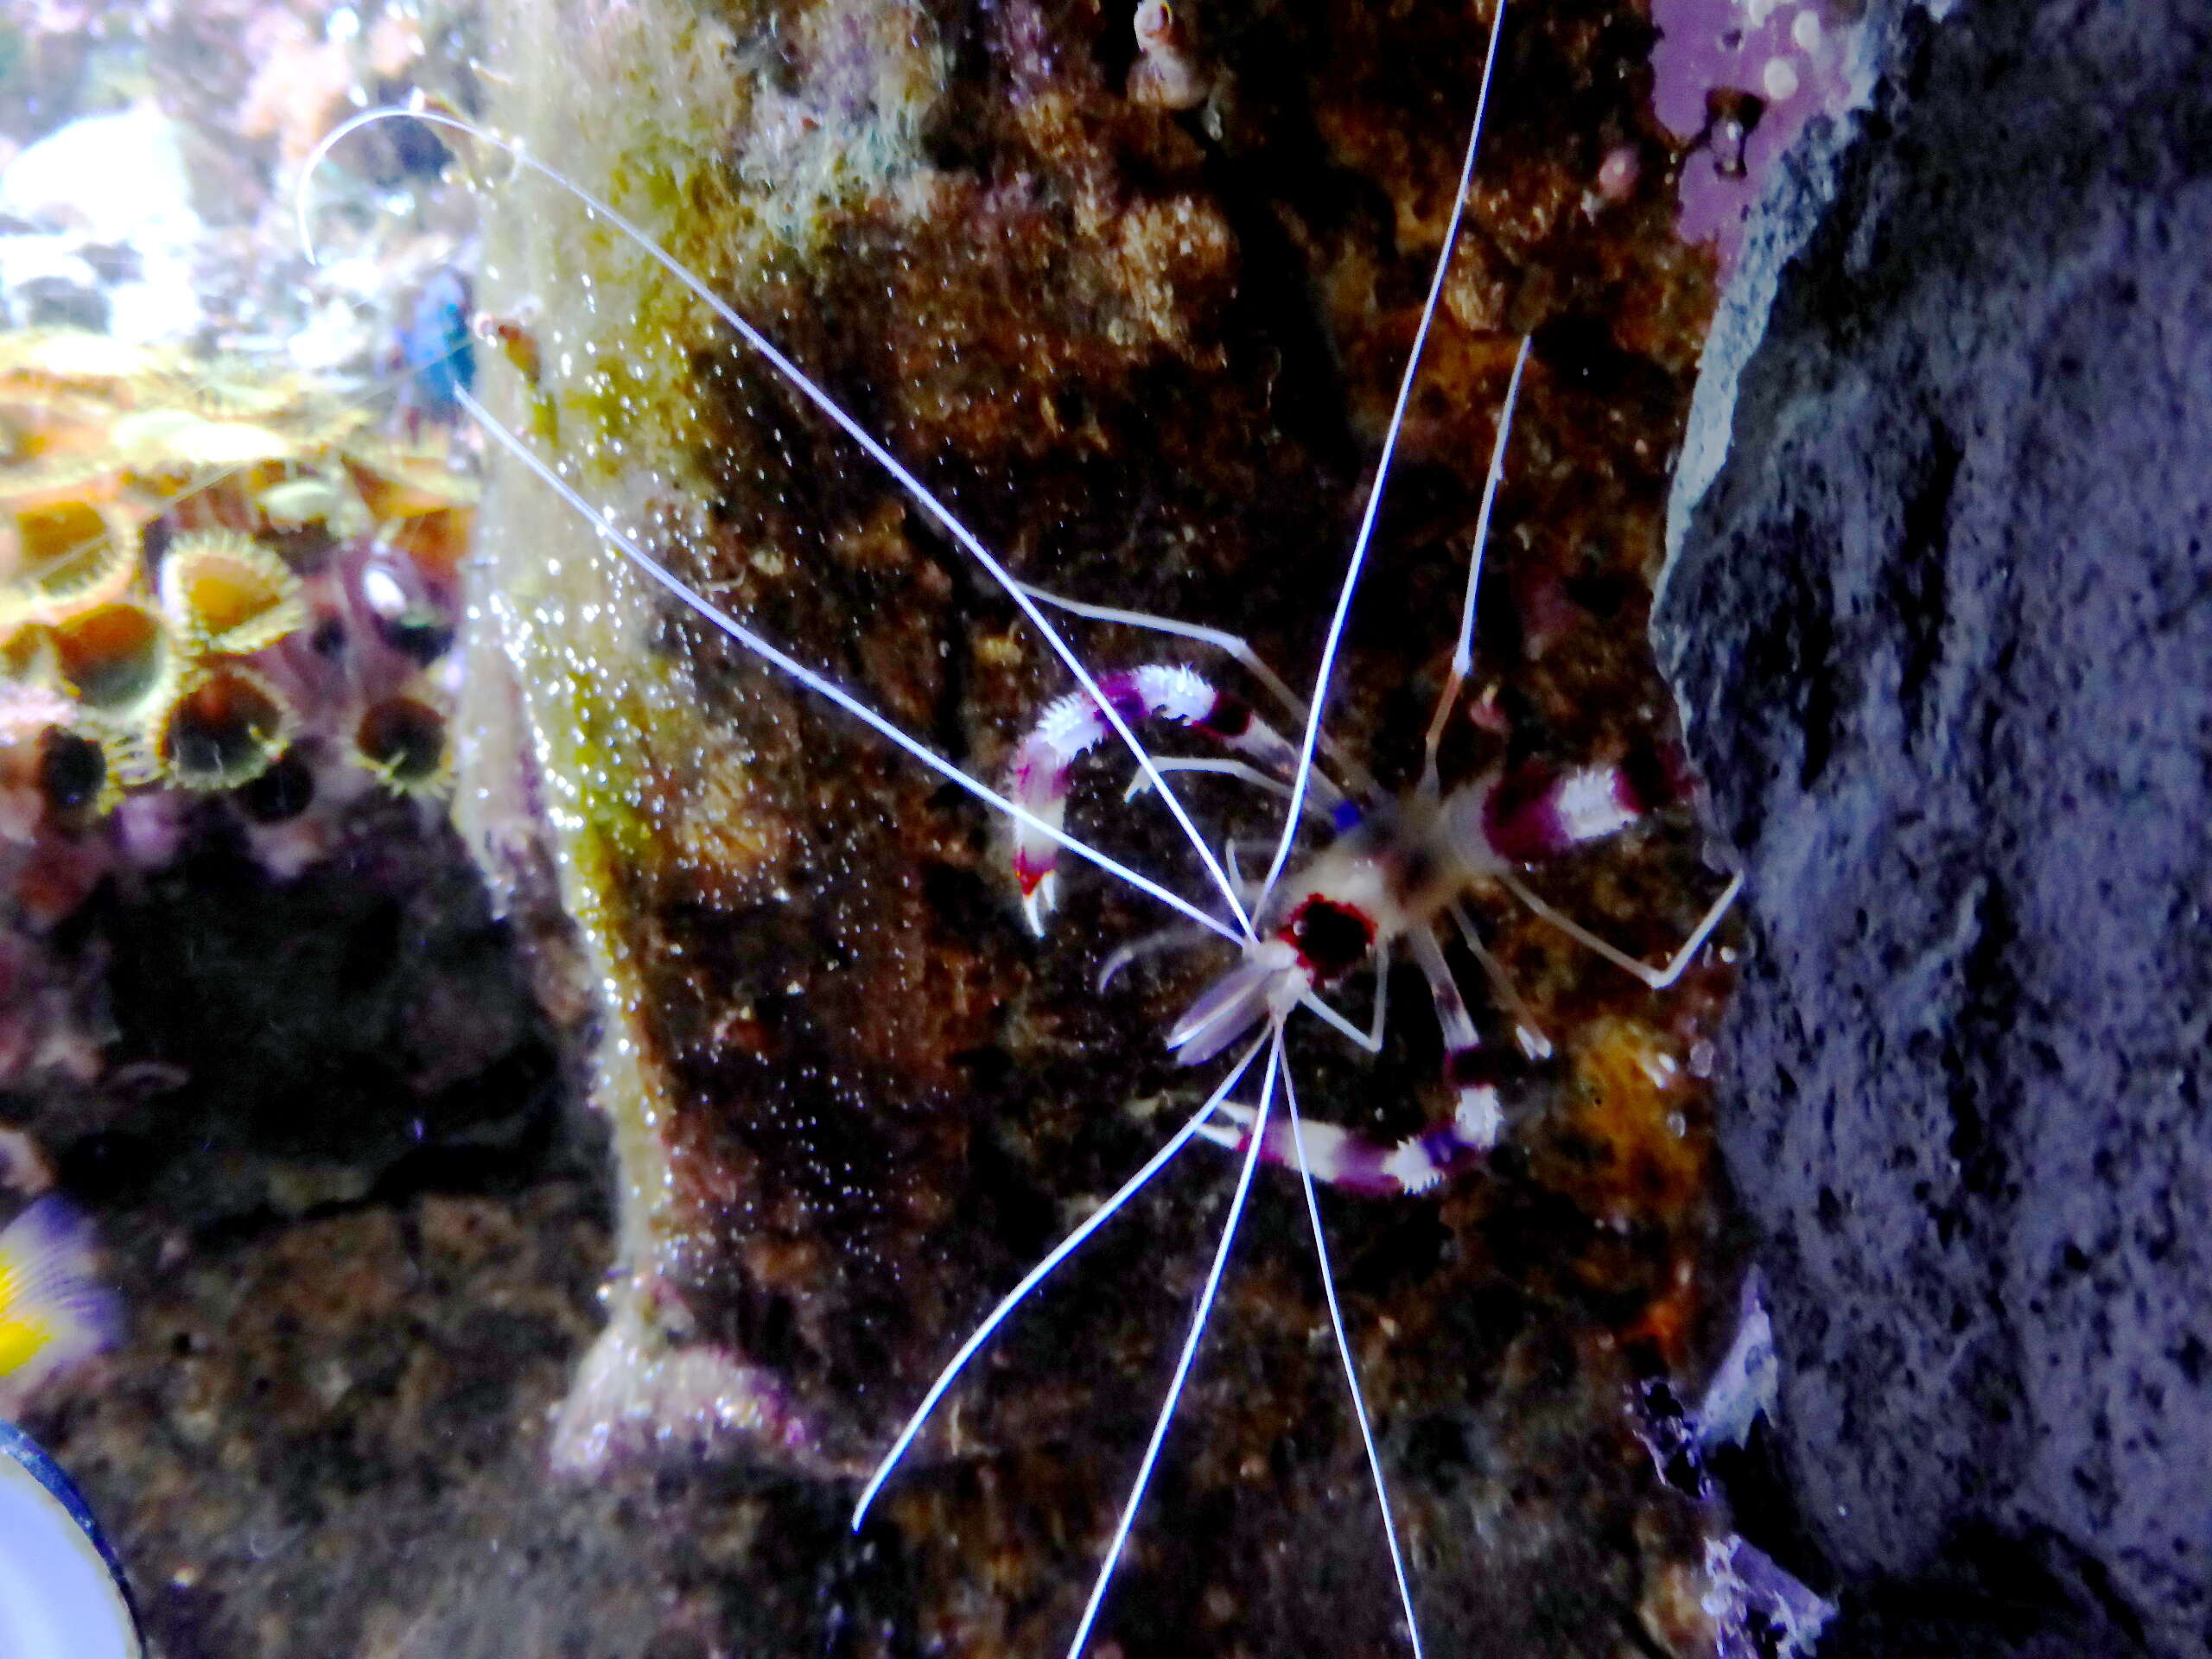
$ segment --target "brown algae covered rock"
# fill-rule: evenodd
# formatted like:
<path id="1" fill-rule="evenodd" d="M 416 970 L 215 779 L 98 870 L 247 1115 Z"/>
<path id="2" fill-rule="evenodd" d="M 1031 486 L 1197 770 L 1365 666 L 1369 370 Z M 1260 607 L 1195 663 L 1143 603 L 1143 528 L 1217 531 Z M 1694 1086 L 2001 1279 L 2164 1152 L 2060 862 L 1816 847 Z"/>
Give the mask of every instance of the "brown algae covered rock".
<path id="1" fill-rule="evenodd" d="M 517 76 L 492 113 L 528 150 L 631 215 L 812 374 L 1024 578 L 1071 597 L 1234 628 L 1295 682 L 1312 674 L 1449 213 L 1491 22 L 1471 10 L 818 3 L 560 7 L 511 0 L 495 30 Z M 1145 896 L 1078 875 L 1041 942 L 1024 931 L 1001 830 L 982 807 L 676 607 L 537 479 L 506 465 L 485 499 L 459 806 L 494 873 L 524 896 L 549 872 L 598 998 L 594 1092 L 612 1124 L 624 1189 L 608 1322 L 557 1427 L 556 1454 L 585 1469 L 647 1445 L 846 1476 L 864 1474 L 974 1320 L 1194 1109 L 1214 1075 L 1172 1065 L 1165 1033 L 1228 958 L 1216 948 L 1166 950 L 1098 986 L 1109 956 L 1173 918 Z M 1656 998 L 1494 895 L 1475 896 L 1480 925 L 1555 1052 L 1517 1084 L 1496 1167 L 1422 1198 L 1321 1201 L 1429 1632 L 1518 1653 L 1696 1643 L 1702 1512 L 1660 1481 L 1623 1408 L 1639 1376 L 1694 1366 L 1715 1338 L 1706 1278 L 1722 1254 L 1697 1058 L 1726 971 L 1706 967 Z M 1675 149 L 1647 116 L 1649 27 L 1632 7 L 1534 4 L 1508 20 L 1482 162 L 1338 673 L 1331 734 L 1393 789 L 1410 785 L 1451 649 L 1496 423 L 1522 335 L 1535 339 L 1488 553 L 1476 673 L 1443 746 L 1447 786 L 1502 764 L 1604 762 L 1666 741 L 1671 714 L 1642 639 L 1669 466 L 1710 296 L 1710 264 L 1669 233 Z M 517 172 L 491 194 L 482 299 L 511 360 L 492 398 L 541 457 L 687 582 L 987 781 L 1068 676 L 1007 599 L 885 475 L 644 252 L 546 181 Z M 978 1654 L 1066 1641 L 1212 1250 L 1234 1166 L 1198 1146 L 1018 1315 L 893 1485 L 858 1573 L 914 1643 Z M 1332 1653 L 1394 1651 L 1395 1593 L 1292 1176 L 1268 1170 L 1106 1625 L 1130 1649 L 1279 1647 L 1328 1627 Z M 1680 811 L 1540 879 L 1554 904 L 1655 961 L 1683 936 L 1716 889 Z M 1290 1052 L 1307 1113 L 1390 1140 L 1450 1109 L 1433 1014 L 1411 976 L 1376 1064 L 1296 1021 Z M 1119 803 L 1126 760 L 1081 768 L 1071 827 L 1192 895 L 1203 875 L 1156 802 Z M 1190 778 L 1183 791 L 1206 830 L 1262 845 L 1275 805 L 1237 784 Z M 1069 625 L 1094 667 L 1221 658 L 1119 626 Z M 1511 1044 L 1511 1021 L 1477 1003 L 1487 1042 Z"/>

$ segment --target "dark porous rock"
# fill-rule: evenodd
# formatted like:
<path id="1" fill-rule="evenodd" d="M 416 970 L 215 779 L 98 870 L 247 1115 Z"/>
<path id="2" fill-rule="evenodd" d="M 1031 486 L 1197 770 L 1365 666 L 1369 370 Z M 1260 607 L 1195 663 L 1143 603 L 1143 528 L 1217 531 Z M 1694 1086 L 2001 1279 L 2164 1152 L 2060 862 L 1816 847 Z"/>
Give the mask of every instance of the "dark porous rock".
<path id="1" fill-rule="evenodd" d="M 5 1115 L 54 1152 L 63 1185 L 84 1202 L 132 1214 L 124 1228 L 203 1238 L 367 1199 L 391 1200 L 530 1163 L 558 1127 L 559 1066 L 512 949 L 456 838 L 402 800 L 376 800 L 356 811 L 350 841 L 289 882 L 273 882 L 214 813 L 202 814 L 173 867 L 106 885 L 70 923 L 62 939 L 104 964 L 113 1026 L 104 1084 L 83 1098 L 67 1093 L 4 1099 Z"/>
<path id="2" fill-rule="evenodd" d="M 2212 1147 L 2207 1118 L 2212 711 L 2212 38 L 2189 3 L 2098 9 L 2008 0 L 1906 25 L 1874 110 L 1838 166 L 1828 216 L 1782 274 L 1763 343 L 1740 374 L 1726 464 L 1678 523 L 1657 627 L 1719 823 L 1746 859 L 1757 941 L 1726 1033 L 1722 1147 L 1764 1239 L 1783 1366 L 1781 1455 L 1808 1535 L 1840 1573 L 1846 1605 L 1827 1654 L 2205 1654 L 2212 1627 L 2212 1250 L 2200 1225 Z"/>

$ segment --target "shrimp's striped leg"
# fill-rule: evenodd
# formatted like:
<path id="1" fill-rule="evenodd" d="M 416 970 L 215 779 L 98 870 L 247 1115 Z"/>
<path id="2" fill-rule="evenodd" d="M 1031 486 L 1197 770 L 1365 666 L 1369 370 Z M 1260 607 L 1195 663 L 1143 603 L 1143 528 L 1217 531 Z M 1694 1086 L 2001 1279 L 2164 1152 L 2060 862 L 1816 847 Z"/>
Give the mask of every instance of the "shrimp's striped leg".
<path id="1" fill-rule="evenodd" d="M 1243 699 L 1219 690 L 1196 671 L 1180 664 L 1149 664 L 1098 676 L 1099 690 L 1114 715 L 1130 726 L 1150 717 L 1166 720 L 1205 734 L 1265 770 L 1285 771 L 1295 761 L 1295 753 L 1284 737 L 1257 717 Z M 1036 819 L 1058 830 L 1063 822 L 1074 763 L 1113 731 L 1107 708 L 1079 690 L 1053 701 L 1016 748 L 1007 772 L 1006 793 Z M 1013 858 L 1027 918 L 1040 935 L 1054 904 L 1058 843 L 1035 826 L 1016 823 Z"/>
<path id="2" fill-rule="evenodd" d="M 1413 929 L 1408 936 L 1411 951 L 1429 985 L 1445 1046 L 1444 1075 L 1455 1091 L 1454 1120 L 1455 1133 L 1470 1146 L 1484 1153 L 1494 1147 L 1503 1125 L 1499 1087 L 1500 1061 L 1491 1051 L 1484 1049 L 1434 933 L 1424 927 Z M 1408 1190 L 1421 1191 L 1418 1146 L 1422 1136 L 1399 1150 L 1408 1160 Z M 1443 1175 L 1439 1171 L 1424 1184 L 1432 1185 Z"/>
<path id="3" fill-rule="evenodd" d="M 1656 966 L 1639 961 L 1583 927 L 1536 895 L 1510 867 L 1535 862 L 1618 833 L 1649 812 L 1685 798 L 1692 787 L 1691 774 L 1680 751 L 1669 746 L 1632 754 L 1620 764 L 1555 772 L 1534 766 L 1465 792 L 1448 805 L 1456 820 L 1449 832 L 1461 846 L 1478 846 L 1504 865 L 1492 874 L 1541 920 L 1658 990 L 1675 983 L 1713 933 L 1740 891 L 1743 877 L 1738 872 L 1667 963 Z M 1462 916 L 1460 924 L 1472 946 L 1475 936 Z"/>

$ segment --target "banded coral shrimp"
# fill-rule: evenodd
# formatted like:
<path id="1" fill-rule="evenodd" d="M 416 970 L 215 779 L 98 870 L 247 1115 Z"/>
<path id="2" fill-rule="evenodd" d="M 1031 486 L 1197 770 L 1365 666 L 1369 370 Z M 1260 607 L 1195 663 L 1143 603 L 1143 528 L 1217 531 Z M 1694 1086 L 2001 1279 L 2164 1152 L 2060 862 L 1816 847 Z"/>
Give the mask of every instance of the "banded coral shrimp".
<path id="1" fill-rule="evenodd" d="M 865 1022 L 869 1010 L 841 998 L 836 976 L 824 971 L 803 972 L 788 952 L 770 955 L 765 965 L 751 957 L 718 957 L 680 978 L 671 968 L 640 969 L 676 957 L 666 939 L 618 918 L 608 931 L 619 950 L 608 949 L 604 962 L 620 996 L 609 999 L 620 1019 L 618 1032 L 630 1039 L 642 1029 L 651 1047 L 625 1062 L 619 1050 L 603 1059 L 610 1065 L 669 1067 L 686 1044 L 694 1058 L 683 1060 L 685 1086 L 718 1096 L 722 1119 L 739 1126 L 713 1132 L 741 1141 L 751 1149 L 750 1160 L 735 1173 L 714 1175 L 719 1185 L 704 1194 L 697 1190 L 705 1182 L 696 1160 L 675 1171 L 676 1204 L 684 1208 L 681 1243 L 647 1259 L 661 1300 L 714 1335 L 713 1344 L 753 1363 L 739 1380 L 734 1370 L 722 1373 L 728 1385 L 721 1397 L 733 1402 L 725 1420 L 775 1445 L 786 1458 L 842 1470 L 864 1471 L 880 1452 L 891 1394 L 902 1413 L 942 1360 L 944 1332 L 959 1328 L 957 1316 L 940 1317 L 932 1311 L 935 1299 L 943 1295 L 933 1258 L 938 1247 L 926 1230 L 916 1232 L 925 1244 L 901 1265 L 896 1280 L 906 1306 L 894 1312 L 860 1306 L 836 1287 L 826 1293 L 818 1287 L 858 1281 L 862 1271 L 845 1266 L 856 1255 L 864 1261 L 876 1240 L 895 1231 L 881 1221 L 881 1206 L 912 1202 L 908 1196 L 945 1168 L 944 1154 L 899 1139 L 914 1109 L 892 1103 L 916 1098 L 916 1085 L 878 1071 L 866 1085 L 879 1103 L 868 1116 L 848 1115 L 838 1119 L 837 1157 L 854 1190 L 867 1193 L 879 1211 L 872 1220 L 855 1203 L 839 1212 L 841 1256 L 816 1232 L 803 1239 L 795 1227 L 779 1232 L 786 1259 L 772 1261 L 759 1242 L 775 1189 L 794 1173 L 788 1165 L 758 1174 L 775 1136 L 785 1134 L 782 1115 L 794 1109 L 791 1065 L 817 1063 L 794 1032 L 852 1018 Z M 848 463 L 823 447 L 775 430 L 782 423 L 780 393 L 763 392 L 757 382 L 740 382 L 743 403 L 766 402 L 767 415 L 752 411 L 798 455 L 779 462 L 755 440 L 737 433 L 733 447 L 742 460 L 715 462 L 714 477 L 720 490 L 715 510 L 735 533 L 712 522 L 688 518 L 675 485 L 658 483 L 647 468 L 664 467 L 663 453 L 632 459 L 644 447 L 644 435 L 625 416 L 630 395 L 650 376 L 651 368 L 637 365 L 649 352 L 653 335 L 643 338 L 647 353 L 632 346 L 613 357 L 593 357 L 573 317 L 540 332 L 541 355 L 546 365 L 549 395 L 559 398 L 560 444 L 569 484 L 599 502 L 613 501 L 625 525 L 641 525 L 643 546 L 680 556 L 679 569 L 724 596 L 765 633 L 772 624 L 779 641 L 804 639 L 791 655 L 819 663 L 826 659 L 870 686 L 876 700 L 887 701 L 954 746 L 973 745 L 986 749 L 980 773 L 996 776 L 990 748 L 1018 735 L 1045 699 L 1036 695 L 1037 675 L 1023 672 L 1017 679 L 1001 666 L 1007 661 L 1007 647 L 978 648 L 973 637 L 954 637 L 955 659 L 963 661 L 969 688 L 950 698 L 956 722 L 973 718 L 960 712 L 976 706 L 988 709 L 998 735 L 946 725 L 946 694 L 925 677 L 919 683 L 925 689 L 916 697 L 899 673 L 885 674 L 879 666 L 883 653 L 899 650 L 903 615 L 931 614 L 931 588 L 938 582 L 958 582 L 968 579 L 946 574 L 957 563 L 937 561 L 935 532 L 919 534 L 895 511 L 887 522 L 869 496 L 856 502 L 843 471 Z M 635 737 L 672 746 L 680 742 L 710 747 L 715 722 L 744 720 L 748 707 L 766 706 L 766 721 L 754 718 L 747 730 L 747 747 L 770 763 L 751 775 L 768 774 L 772 789 L 775 766 L 802 732 L 804 743 L 821 751 L 816 766 L 823 772 L 842 763 L 869 782 L 815 785 L 810 798 L 817 804 L 835 801 L 840 817 L 867 821 L 873 814 L 903 826 L 903 834 L 926 834 L 941 863 L 966 858 L 980 880 L 996 886 L 1004 881 L 999 855 L 968 846 L 976 816 L 931 798 L 927 789 L 898 784 L 904 766 L 886 772 L 880 758 L 853 760 L 837 733 L 840 721 L 810 723 L 802 703 L 779 677 L 715 669 L 710 653 L 683 697 L 647 702 L 634 689 L 625 692 L 611 673 L 595 668 L 594 658 L 622 649 L 618 635 L 635 629 L 634 588 L 568 588 L 556 592 L 534 566 L 556 551 L 563 568 L 559 574 L 565 583 L 577 563 L 609 557 L 597 534 L 563 535 L 550 518 L 533 521 L 531 532 L 501 563 L 499 603 L 531 632 L 524 642 L 538 664 L 524 693 L 534 700 L 551 694 L 566 706 L 532 727 L 531 741 L 549 750 L 569 749 L 555 760 L 584 761 L 585 791 L 553 803 L 556 810 L 575 827 L 605 810 L 603 790 L 591 780 L 611 776 L 598 750 L 580 747 L 563 725 L 581 727 L 603 748 L 607 734 L 620 721 L 637 721 Z M 1034 1052 L 1046 1048 L 1037 1035 L 1040 997 L 1023 995 L 1023 984 L 1068 963 L 1073 978 L 1084 982 L 1084 1004 L 1088 1010 L 1101 1006 L 1090 988 L 1090 966 L 1065 948 L 1037 957 L 1038 968 L 1021 964 L 994 980 L 989 961 L 975 983 L 975 996 L 997 995 L 1012 1033 L 993 1040 L 1001 1049 Z M 910 1353 L 872 1354 L 873 1376 L 861 1386 L 843 1378 L 858 1378 L 868 1369 L 855 1362 L 835 1379 L 839 1392 L 833 1399 L 823 1386 L 823 1372 L 808 1369 L 807 1348 L 846 1341 L 856 1331 L 879 1333 L 897 1330 L 893 1318 L 908 1319 L 925 1331 L 934 1351 L 917 1366 Z M 859 567 L 885 586 L 868 597 L 874 607 L 861 613 L 869 620 L 857 659 L 846 649 L 823 647 L 821 632 L 808 633 L 810 607 L 820 594 L 852 580 L 849 573 Z M 772 331 L 780 338 L 819 343 L 810 333 L 811 303 L 794 305 L 787 278 L 731 274 L 728 252 L 709 257 L 714 283 L 752 297 L 741 309 L 772 319 L 782 303 L 785 319 Z M 746 493 L 749 480 L 738 469 L 762 466 L 773 480 L 772 492 L 816 503 L 846 522 L 836 536 L 789 525 L 789 519 L 748 517 L 754 512 Z M 626 842 L 609 849 L 609 836 L 565 832 L 564 849 L 579 867 L 595 860 L 634 891 L 652 850 Z M 1071 912 L 1079 928 L 1105 926 L 1103 944 L 1127 940 L 1132 918 L 1108 888 L 1093 888 L 1072 896 Z M 696 1264 L 711 1252 L 735 1252 L 753 1286 L 734 1307 L 717 1306 L 712 1287 L 702 1287 Z M 702 1134 L 698 1107 L 684 1107 L 668 1092 L 646 1087 L 648 1116 L 618 1122 L 618 1136 L 654 1132 L 652 1114 L 664 1113 L 658 1121 L 690 1124 L 686 1135 Z M 671 182 L 651 174 L 632 175 L 623 187 L 625 200 L 651 207 L 656 229 L 665 226 L 667 205 L 689 199 L 681 177 Z M 971 924 L 995 953 L 1009 920 L 1018 928 L 1018 912 L 987 890 Z M 903 889 L 895 868 L 869 867 L 867 895 L 871 917 L 898 913 Z M 1055 1166 L 1053 1185 L 1061 1192 L 1104 1192 L 1126 1174 L 1128 1162 L 1099 1181 L 1090 1165 L 1078 1170 L 1071 1160 Z M 702 1048 L 726 1055 L 741 1043 L 776 1050 L 785 1057 L 786 1065 L 772 1077 L 748 1056 L 741 1069 L 726 1057 L 709 1071 L 696 1057 Z M 729 997 L 718 1015 L 707 1004 L 694 1004 L 698 978 L 709 972 L 743 985 L 745 995 Z M 1006 1429 L 981 1414 L 982 1402 L 972 1402 L 975 1413 L 956 1427 L 954 1442 L 971 1444 L 979 1427 L 990 1440 L 1005 1440 Z M 679 810 L 653 826 L 659 842 L 672 842 L 702 834 L 696 817 Z M 1083 1109 L 1096 1113 L 1100 1102 L 1084 1087 L 1084 1079 L 1064 1066 L 1050 1085 L 1065 1090 Z M 1059 431 L 1081 430 L 1086 413 L 1078 401 L 1064 399 L 1049 411 Z M 957 971 L 935 982 L 944 988 L 936 999 L 950 1019 L 968 995 Z M 612 241 L 604 221 L 578 217 L 568 245 Z M 1145 988 L 1140 981 L 1121 981 L 1106 1007 L 1114 1019 L 1129 1024 L 1128 997 Z M 996 1133 L 982 1123 L 960 1122 L 964 1146 L 980 1158 Z M 1007 1098 L 1006 1090 L 981 1090 L 977 1096 L 995 1112 L 1014 1108 L 1033 1114 L 1047 1109 Z M 1422 227 L 1421 276 L 1425 286 L 1441 222 Z M 683 701 L 696 704 L 703 693 L 712 721 L 683 724 Z M 973 483 L 945 485 L 951 498 L 964 504 L 963 518 L 975 511 Z M 772 1299 L 759 1294 L 763 1284 L 780 1284 L 785 1310 L 780 1315 L 760 1311 Z M 1503 391 L 1503 370 L 1510 365 L 1510 339 L 1495 384 L 1488 390 L 1484 420 Z M 803 1109 L 826 1120 L 836 1103 L 817 1094 L 804 1096 Z M 636 303 L 626 297 L 632 289 L 597 289 L 601 303 L 623 308 Z M 998 613 L 985 623 L 988 632 L 1004 636 L 1011 601 L 996 601 Z M 527 289 L 563 276 L 557 263 L 528 271 Z M 904 431 L 911 416 L 879 411 L 870 423 Z M 723 822 L 746 822 L 747 802 L 724 800 Z M 1362 1529 L 1365 1553 L 1382 1553 L 1374 1540 L 1371 1500 Z M 680 942 L 685 960 L 696 960 L 703 947 L 698 935 L 686 935 Z M 857 845 L 843 830 L 833 842 L 839 856 L 853 858 Z M 963 407 L 944 418 L 982 418 L 973 410 L 993 407 L 988 398 Z M 724 435 L 710 410 L 705 425 L 694 430 L 700 440 Z M 944 944 L 913 948 L 934 952 L 933 972 L 945 973 Z M 1402 1020 L 1392 1027 L 1396 1033 L 1427 1028 L 1425 1020 Z M 1452 196 L 1442 183 L 1434 191 L 1439 221 Z M 633 653 L 622 671 L 633 680 L 652 664 L 639 664 Z M 855 383 L 849 375 L 836 383 L 850 407 Z M 563 683 L 589 688 L 590 698 L 560 694 Z M 950 1205 L 952 1195 L 971 1189 L 949 1181 L 939 1202 Z M 795 564 L 805 571 L 804 586 L 785 581 L 785 573 Z M 1074 1608 L 1067 1608 L 1052 1639 L 1063 1640 Z M 651 1017 L 640 1027 L 629 1022 L 629 1013 L 651 1007 Z M 663 641 L 683 641 L 664 613 Z M 809 1202 L 830 1207 L 836 1194 L 809 1192 Z M 1465 567 L 1457 567 L 1452 599 L 1454 612 Z M 689 1252 L 690 1264 L 670 1268 L 670 1254 Z M 1090 1556 L 1103 1526 L 1074 1554 Z M 1055 1142 L 1024 1128 L 1033 1145 L 1051 1148 Z M 665 725 L 686 735 L 664 737 L 645 729 Z M 1402 339 L 1393 351 L 1392 379 L 1402 360 Z M 777 906 L 804 902 L 785 894 L 768 893 Z M 701 905 L 702 883 L 692 879 L 686 891 Z M 1029 569 L 1035 570 L 1038 550 L 1024 550 Z M 873 395 L 863 382 L 859 386 L 862 409 Z M 620 457 L 609 453 L 609 436 L 625 448 Z M 573 352 L 585 369 L 574 370 L 564 360 Z M 696 1005 L 699 1013 L 678 1016 L 670 1011 Z M 921 643 L 933 648 L 938 641 L 925 628 Z M 822 1141 L 807 1155 L 828 1159 Z M 886 608 L 882 594 L 898 595 L 896 608 Z M 607 281 L 603 265 L 591 266 L 598 282 Z M 1433 1080 L 1433 1056 L 1420 1070 Z M 1145 1034 L 1148 1048 L 1165 1025 Z M 1029 1155 L 1020 1141 L 1012 1142 L 1017 1155 Z M 908 441 L 896 446 L 903 454 L 914 453 Z M 1668 926 L 1670 946 L 1681 931 Z M 942 1211 L 928 1224 L 942 1230 Z M 856 971 L 877 973 L 861 959 Z M 1210 1224 L 1205 1254 L 1214 1247 Z M 573 879 L 581 884 L 589 874 L 588 867 Z M 1082 1037 L 1083 1027 L 1071 1027 L 1071 1039 Z M 991 1289 L 1001 1287 L 1014 1275 L 1008 1272 Z M 1050 1017 L 1065 1021 L 1073 1016 L 1052 1012 Z M 658 1168 L 670 1170 L 671 1160 L 661 1158 Z M 971 1091 L 976 1085 L 963 1078 L 960 1087 Z M 868 926 L 880 931 L 884 923 L 871 919 Z M 870 1149 L 889 1140 L 889 1151 Z M 541 485 L 531 493 L 549 499 Z M 594 378 L 607 390 L 588 389 Z M 1332 1373 L 1332 1384 L 1341 1389 L 1341 1377 Z M 1373 451 L 1369 449 L 1360 463 L 1363 471 Z M 931 1106 L 943 1123 L 943 1107 Z M 813 352 L 794 353 L 806 362 Z M 665 791 L 665 783 L 641 786 Z"/>

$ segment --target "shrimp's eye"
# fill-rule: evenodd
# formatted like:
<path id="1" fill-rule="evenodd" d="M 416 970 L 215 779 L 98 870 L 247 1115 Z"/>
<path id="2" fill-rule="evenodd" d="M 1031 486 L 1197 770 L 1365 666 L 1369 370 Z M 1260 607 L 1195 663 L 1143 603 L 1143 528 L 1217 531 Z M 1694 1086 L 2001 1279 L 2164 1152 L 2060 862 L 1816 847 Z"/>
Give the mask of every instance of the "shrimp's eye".
<path id="1" fill-rule="evenodd" d="M 1336 979 L 1354 967 L 1369 951 L 1374 937 L 1374 925 L 1358 910 L 1316 895 L 1306 899 L 1294 913 L 1281 935 L 1298 950 L 1301 959 L 1322 982 Z"/>

